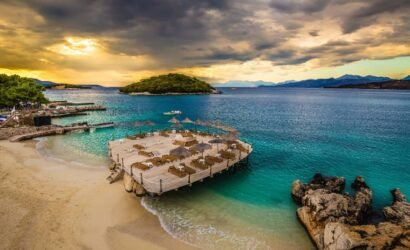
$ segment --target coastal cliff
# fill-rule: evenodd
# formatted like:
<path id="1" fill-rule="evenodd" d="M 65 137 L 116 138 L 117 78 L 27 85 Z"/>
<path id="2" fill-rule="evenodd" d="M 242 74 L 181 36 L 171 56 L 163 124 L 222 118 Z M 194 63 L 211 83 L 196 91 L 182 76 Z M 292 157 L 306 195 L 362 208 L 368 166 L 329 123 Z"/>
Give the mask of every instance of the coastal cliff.
<path id="1" fill-rule="evenodd" d="M 320 174 L 316 174 L 310 182 L 305 184 L 299 180 L 293 181 L 291 194 L 293 198 L 301 207 L 297 209 L 297 216 L 308 232 L 311 238 L 319 249 L 333 250 L 350 249 L 410 249 L 410 205 L 406 200 L 405 196 L 397 189 L 392 190 L 393 201 L 392 205 L 384 208 L 383 212 L 385 220 L 375 225 L 365 223 L 370 215 L 372 208 L 372 192 L 370 188 L 366 183 L 363 177 L 356 177 L 355 181 L 352 183 L 352 187 L 355 191 L 354 197 L 344 193 L 345 181 L 344 177 L 325 177 Z"/>

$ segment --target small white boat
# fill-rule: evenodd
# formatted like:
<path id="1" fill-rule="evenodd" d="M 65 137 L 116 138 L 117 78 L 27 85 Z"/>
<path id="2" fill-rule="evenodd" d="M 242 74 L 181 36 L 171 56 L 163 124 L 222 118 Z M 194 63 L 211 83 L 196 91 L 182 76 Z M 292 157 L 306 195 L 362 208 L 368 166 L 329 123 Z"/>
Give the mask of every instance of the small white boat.
<path id="1" fill-rule="evenodd" d="M 182 111 L 178 110 L 173 110 L 169 112 L 164 112 L 163 115 L 171 116 L 176 115 L 181 115 L 182 113 Z"/>

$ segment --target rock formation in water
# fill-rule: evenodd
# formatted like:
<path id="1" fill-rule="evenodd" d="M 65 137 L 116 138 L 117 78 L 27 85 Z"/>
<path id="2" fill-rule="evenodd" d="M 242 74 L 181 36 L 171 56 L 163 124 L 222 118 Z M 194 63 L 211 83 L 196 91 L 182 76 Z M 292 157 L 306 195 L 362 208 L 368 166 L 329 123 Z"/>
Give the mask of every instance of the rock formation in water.
<path id="1" fill-rule="evenodd" d="M 293 181 L 291 194 L 295 201 L 302 205 L 297 211 L 297 215 L 299 219 L 305 227 L 313 241 L 319 249 L 333 250 L 352 249 L 410 249 L 410 205 L 406 200 L 405 196 L 397 189 L 392 190 L 393 200 L 393 205 L 384 208 L 383 212 L 386 220 L 376 225 L 368 224 L 363 223 L 371 211 L 372 195 L 372 191 L 366 183 L 363 177 L 356 177 L 355 181 L 352 183 L 352 187 L 355 191 L 354 197 L 344 193 L 345 179 L 342 177 L 325 177 L 320 174 L 316 174 L 313 178 L 311 182 L 304 184 L 299 180 Z"/>
<path id="2" fill-rule="evenodd" d="M 146 190 L 143 187 L 143 186 L 136 182 L 128 173 L 124 173 L 123 179 L 124 187 L 127 192 L 131 192 L 135 193 L 136 196 L 141 197 L 145 195 L 146 194 Z"/>

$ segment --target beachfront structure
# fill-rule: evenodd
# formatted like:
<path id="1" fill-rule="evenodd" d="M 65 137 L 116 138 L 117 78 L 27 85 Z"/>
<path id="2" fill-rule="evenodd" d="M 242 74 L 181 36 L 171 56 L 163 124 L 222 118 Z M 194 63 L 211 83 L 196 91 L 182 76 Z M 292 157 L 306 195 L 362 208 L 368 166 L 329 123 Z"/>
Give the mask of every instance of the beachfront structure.
<path id="1" fill-rule="evenodd" d="M 157 195 L 180 188 L 184 186 L 190 186 L 195 182 L 200 181 L 217 173 L 219 173 L 233 166 L 243 159 L 247 159 L 249 155 L 253 150 L 251 145 L 235 138 L 229 138 L 235 140 L 224 140 L 223 136 L 185 130 L 181 131 L 172 130 L 143 134 L 108 142 L 110 157 L 114 164 L 113 174 L 118 173 L 123 173 L 128 186 L 137 185 L 143 188 L 145 193 Z"/>

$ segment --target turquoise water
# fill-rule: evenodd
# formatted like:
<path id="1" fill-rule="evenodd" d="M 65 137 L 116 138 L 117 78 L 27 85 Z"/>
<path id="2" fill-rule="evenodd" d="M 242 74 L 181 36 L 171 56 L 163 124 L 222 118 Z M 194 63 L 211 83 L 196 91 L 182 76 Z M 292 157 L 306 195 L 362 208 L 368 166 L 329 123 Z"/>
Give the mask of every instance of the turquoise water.
<path id="1" fill-rule="evenodd" d="M 124 137 L 128 133 L 137 133 L 139 129 L 132 126 L 133 121 L 149 119 L 157 124 L 147 129 L 168 127 L 167 118 L 161 112 L 178 109 L 184 112 L 181 118 L 188 116 L 192 119 L 217 120 L 237 128 L 241 133 L 241 138 L 253 144 L 254 150 L 250 160 L 250 166 L 239 171 L 222 175 L 188 189 L 166 194 L 157 199 L 143 199 L 143 205 L 158 215 L 165 229 L 180 239 L 208 248 L 281 249 L 309 249 L 313 246 L 294 215 L 296 207 L 289 195 L 292 181 L 299 178 L 306 181 L 317 171 L 330 175 L 345 176 L 349 184 L 357 174 L 364 176 L 374 192 L 374 207 L 379 208 L 391 202 L 389 189 L 399 187 L 410 196 L 410 92 L 402 91 L 314 89 L 260 89 L 224 89 L 224 95 L 198 96 L 165 96 L 151 97 L 122 95 L 112 90 L 47 91 L 49 99 L 87 102 L 91 101 L 107 106 L 107 112 L 91 112 L 89 116 L 55 119 L 53 123 L 64 124 L 81 121 L 97 122 L 114 121 L 118 126 L 114 129 L 97 130 L 93 133 L 81 133 L 49 138 L 47 144 L 51 151 L 62 156 L 72 155 L 76 159 L 80 155 L 82 160 L 103 165 L 107 162 L 107 140 Z"/>

